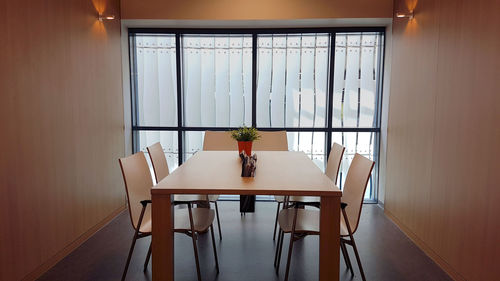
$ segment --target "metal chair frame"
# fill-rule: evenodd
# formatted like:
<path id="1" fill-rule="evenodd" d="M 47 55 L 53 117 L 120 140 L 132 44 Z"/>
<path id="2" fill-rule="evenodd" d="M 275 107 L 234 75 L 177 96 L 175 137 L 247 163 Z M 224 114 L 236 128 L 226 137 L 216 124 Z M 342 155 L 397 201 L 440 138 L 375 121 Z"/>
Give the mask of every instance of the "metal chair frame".
<path id="1" fill-rule="evenodd" d="M 332 151 L 330 152 L 329 159 L 331 154 L 335 152 L 334 151 L 333 149 L 336 145 L 342 148 L 340 154 L 340 158 L 339 156 L 340 161 L 337 164 L 337 169 L 335 175 L 335 181 L 334 179 L 335 184 L 336 184 L 338 176 L 339 170 L 340 172 L 340 167 L 342 160 L 343 154 L 344 156 L 345 147 L 342 146 L 338 144 L 334 143 L 332 146 Z M 280 206 L 282 202 L 277 201 L 278 205 L 277 204 L 277 209 L 275 217 L 275 222 L 273 234 L 273 241 L 275 241 L 276 233 L 278 222 L 278 218 L 280 210 Z M 302 202 L 302 205 L 306 205 L 315 207 L 320 208 L 320 202 Z M 288 208 L 286 207 L 283 201 L 283 209 Z M 278 233 L 278 238 L 280 235 L 280 233 Z M 327 173 L 327 171 L 324 172 Z"/>
<path id="2" fill-rule="evenodd" d="M 340 239 L 340 246 L 343 257 L 347 267 L 350 271 L 353 276 L 354 274 L 352 264 L 349 257 L 346 245 L 352 246 L 356 257 L 358 267 L 360 271 L 361 275 L 363 281 L 366 281 L 365 275 L 357 248 L 345 209 L 348 205 L 345 203 L 341 203 L 341 211 L 348 231 L 348 235 L 349 239 L 342 237 Z M 319 235 L 319 233 L 313 232 L 306 232 L 296 233 L 295 230 L 296 226 L 297 214 L 299 208 L 305 205 L 304 203 L 300 202 L 294 202 L 289 206 L 294 208 L 294 217 L 292 227 L 290 234 L 290 240 L 284 280 L 288 281 L 289 271 L 294 242 L 303 238 L 308 235 Z M 278 236 L 278 245 L 276 249 L 274 265 L 278 273 L 279 270 L 281 257 L 283 245 L 284 236 L 285 232 L 280 229 L 280 232 Z"/>
<path id="3" fill-rule="evenodd" d="M 175 205 L 187 204 L 188 208 L 190 224 L 190 230 L 182 230 L 174 229 L 174 232 L 182 233 L 187 235 L 191 237 L 192 239 L 194 253 L 198 280 L 201 281 L 201 275 L 199 261 L 198 250 L 196 241 L 197 239 L 197 232 L 194 228 L 194 224 L 192 212 L 192 204 L 199 201 L 177 201 L 173 203 L 175 207 Z M 151 236 L 151 233 L 141 233 L 139 229 L 142 223 L 142 221 L 147 204 L 153 203 L 151 200 L 144 200 L 140 202 L 143 207 L 139 219 L 137 228 L 134 235 L 127 259 L 126 265 L 121 280 L 124 281 L 127 273 L 130 262 L 137 239 L 146 237 Z M 217 253 L 215 241 L 215 237 L 213 227 L 211 223 L 210 228 L 216 268 L 217 273 L 219 273 L 219 266 Z M 152 252 L 152 248 L 150 244 L 144 265 L 143 271 L 146 272 Z"/>

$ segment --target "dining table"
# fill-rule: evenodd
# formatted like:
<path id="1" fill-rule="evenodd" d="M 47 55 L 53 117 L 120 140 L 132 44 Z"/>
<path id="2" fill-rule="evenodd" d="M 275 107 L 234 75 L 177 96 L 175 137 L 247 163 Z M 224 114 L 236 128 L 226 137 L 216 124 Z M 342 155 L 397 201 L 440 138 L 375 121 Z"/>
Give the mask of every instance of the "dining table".
<path id="1" fill-rule="evenodd" d="M 152 278 L 157 281 L 161 280 L 174 281 L 174 204 L 173 200 L 174 194 L 219 194 L 242 195 L 272 195 L 295 196 L 320 196 L 320 202 L 319 271 L 319 281 L 339 281 L 340 247 L 340 205 L 342 193 L 339 189 L 304 152 L 288 151 L 256 151 L 257 163 L 254 177 L 241 177 L 241 159 L 237 151 L 199 151 L 151 189 L 152 205 Z"/>

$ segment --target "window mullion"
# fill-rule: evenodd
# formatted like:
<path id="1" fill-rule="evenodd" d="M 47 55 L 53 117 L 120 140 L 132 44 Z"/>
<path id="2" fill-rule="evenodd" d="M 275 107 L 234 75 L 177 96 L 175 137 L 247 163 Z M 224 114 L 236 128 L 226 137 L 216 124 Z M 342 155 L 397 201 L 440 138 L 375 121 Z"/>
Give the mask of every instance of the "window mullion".
<path id="1" fill-rule="evenodd" d="M 178 140 L 178 161 L 179 167 L 183 162 L 183 133 L 180 129 L 183 125 L 183 121 L 182 92 L 182 70 L 181 65 L 182 67 L 181 52 L 181 37 L 180 33 L 175 33 L 176 47 L 176 66 L 177 88 L 177 101 L 178 125 L 177 123 L 179 129 L 177 130 Z"/>
<path id="2" fill-rule="evenodd" d="M 257 94 L 257 33 L 253 33 L 252 36 L 252 127 L 256 127 L 256 110 L 257 102 L 256 104 Z"/>
<path id="3" fill-rule="evenodd" d="M 328 96 L 327 100 L 328 102 L 327 109 L 328 107 L 327 114 L 327 126 L 326 145 L 326 149 L 325 162 L 326 164 L 329 156 L 332 144 L 332 130 L 333 108 L 333 102 L 334 80 L 335 58 L 335 48 L 336 34 L 331 32 L 330 37 L 330 44 L 329 67 L 329 77 Z"/>
<path id="4" fill-rule="evenodd" d="M 138 90 L 137 81 L 138 77 L 137 68 L 137 59 L 136 34 L 129 34 L 129 65 L 132 70 L 130 79 L 131 95 L 131 111 L 132 115 L 131 118 L 132 123 L 132 127 L 137 126 L 139 123 L 138 118 L 138 114 L 139 110 L 137 109 L 138 97 Z M 137 131 L 132 130 L 132 145 L 133 153 L 137 153 L 140 149 L 139 140 L 139 136 Z"/>

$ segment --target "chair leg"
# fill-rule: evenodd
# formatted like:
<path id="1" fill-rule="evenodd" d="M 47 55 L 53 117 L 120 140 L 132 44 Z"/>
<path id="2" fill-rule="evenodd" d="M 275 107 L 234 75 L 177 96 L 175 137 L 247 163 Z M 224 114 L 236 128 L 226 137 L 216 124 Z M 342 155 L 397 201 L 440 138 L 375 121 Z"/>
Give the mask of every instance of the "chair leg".
<path id="1" fill-rule="evenodd" d="M 280 248 L 281 238 L 281 227 L 278 231 L 278 244 L 276 244 L 276 253 L 274 255 L 274 266 L 275 268 L 277 264 L 278 266 L 278 253 Z"/>
<path id="2" fill-rule="evenodd" d="M 136 231 L 133 238 L 132 242 L 127 259 L 124 271 L 122 275 L 122 276 L 121 280 L 124 281 L 126 276 L 129 265 L 131 258 L 135 245 L 137 239 L 138 231 L 137 229 Z"/>
<path id="3" fill-rule="evenodd" d="M 280 240 L 280 244 L 278 248 L 278 260 L 276 262 L 276 270 L 278 273 L 280 269 L 281 259 L 281 254 L 283 251 L 283 240 L 285 240 L 285 232 L 281 231 Z"/>
<path id="4" fill-rule="evenodd" d="M 353 247 L 355 255 L 357 261 L 358 267 L 360 271 L 362 278 L 363 281 L 366 281 L 365 275 L 362 266 L 361 262 L 357 248 L 350 226 L 347 216 L 347 215 L 344 209 L 342 209 L 343 216 L 345 221 L 349 236 L 350 240 L 349 242 L 352 247 Z"/>
<path id="5" fill-rule="evenodd" d="M 219 215 L 218 206 L 217 201 L 214 201 L 216 214 L 217 221 L 219 234 L 220 240 L 222 240 L 221 229 Z"/>
<path id="6" fill-rule="evenodd" d="M 360 258 L 355 241 L 351 233 L 350 237 L 351 236 L 352 245 L 354 250 L 355 256 L 357 261 L 358 267 L 360 271 L 362 278 L 363 281 L 367 281 L 366 280 L 363 268 L 361 262 Z"/>
<path id="7" fill-rule="evenodd" d="M 279 211 L 281 203 L 282 202 L 276 202 L 278 203 L 277 208 L 275 220 L 274 230 L 273 237 L 273 242 L 275 239 L 276 233 L 278 221 Z"/>
<path id="8" fill-rule="evenodd" d="M 124 271 L 122 275 L 122 279 L 120 280 L 124 281 L 126 276 L 129 265 L 131 258 L 135 245 L 136 241 L 138 238 L 139 233 L 143 217 L 146 207 L 146 203 L 145 205 L 144 203 L 141 211 L 136 229 L 134 235 L 132 243 L 130 248 L 129 253 Z"/>
<path id="9" fill-rule="evenodd" d="M 196 233 L 192 233 L 191 237 L 192 237 L 193 248 L 194 250 L 195 260 L 197 273 L 198 279 L 198 281 L 201 281 L 201 277 L 199 261 L 198 252 L 196 242 Z"/>
<path id="10" fill-rule="evenodd" d="M 144 270 L 142 271 L 146 272 L 147 268 L 151 255 L 152 247 L 152 243 L 150 243 L 150 244 L 146 258 L 144 265 Z"/>
<path id="11" fill-rule="evenodd" d="M 216 269 L 217 273 L 219 273 L 219 266 L 217 253 L 215 241 L 213 226 L 213 224 L 210 226 L 212 241 L 214 253 L 214 257 L 215 259 Z"/>
<path id="12" fill-rule="evenodd" d="M 346 266 L 350 271 L 353 276 L 354 274 L 351 262 L 346 248 L 344 243 L 341 240 L 340 245 L 344 259 Z"/>
<path id="13" fill-rule="evenodd" d="M 287 281 L 288 279 L 290 265 L 293 247 L 294 238 L 295 234 L 296 223 L 298 214 L 298 209 L 296 204 L 294 210 L 294 215 L 291 233 L 290 237 L 290 241 L 288 255 L 284 281 Z"/>
<path id="14" fill-rule="evenodd" d="M 279 229 L 278 234 L 278 240 L 276 246 L 275 254 L 274 263 L 273 263 L 276 268 L 276 263 L 277 259 L 278 251 L 280 240 L 281 233 L 281 229 Z"/>
<path id="15" fill-rule="evenodd" d="M 290 237 L 290 240 L 288 254 L 287 262 L 286 266 L 285 277 L 284 281 L 286 281 L 288 280 L 290 264 L 291 260 L 292 253 L 294 240 L 293 233 L 292 233 Z"/>
<path id="16" fill-rule="evenodd" d="M 196 240 L 196 233 L 194 228 L 194 224 L 193 220 L 191 203 L 188 203 L 189 218 L 190 220 L 191 235 L 193 246 L 194 253 L 195 257 L 196 269 L 197 271 L 198 281 L 201 281 L 201 277 L 199 261 L 197 245 Z"/>
<path id="17" fill-rule="evenodd" d="M 281 227 L 278 232 L 278 239 L 275 252 L 274 266 L 276 267 L 277 258 L 279 246 L 281 234 Z"/>

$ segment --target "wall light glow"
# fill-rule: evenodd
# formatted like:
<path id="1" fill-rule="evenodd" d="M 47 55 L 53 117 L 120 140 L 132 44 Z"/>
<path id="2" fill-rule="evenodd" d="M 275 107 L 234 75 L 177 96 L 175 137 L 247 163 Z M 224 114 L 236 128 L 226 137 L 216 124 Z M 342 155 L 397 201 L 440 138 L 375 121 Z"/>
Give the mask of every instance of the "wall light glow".
<path id="1" fill-rule="evenodd" d="M 410 20 L 414 18 L 414 13 L 415 12 L 411 11 L 407 13 L 399 13 L 401 12 L 396 13 L 396 17 L 399 18 L 406 18 L 410 19 Z"/>
<path id="2" fill-rule="evenodd" d="M 115 18 L 115 16 L 113 15 L 107 15 L 99 14 L 98 16 L 98 20 L 102 22 L 102 21 L 107 20 L 114 20 Z"/>

